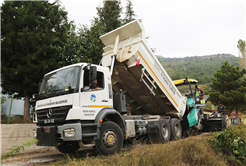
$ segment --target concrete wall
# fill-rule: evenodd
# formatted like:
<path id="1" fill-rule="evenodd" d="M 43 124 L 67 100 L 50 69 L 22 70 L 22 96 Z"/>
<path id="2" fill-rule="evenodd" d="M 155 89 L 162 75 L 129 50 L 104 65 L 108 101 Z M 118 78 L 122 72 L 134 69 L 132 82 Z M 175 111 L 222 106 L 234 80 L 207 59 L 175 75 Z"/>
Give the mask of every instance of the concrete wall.
<path id="1" fill-rule="evenodd" d="M 11 148 L 13 146 L 21 146 L 24 142 L 25 144 L 25 140 L 33 140 L 33 131 L 32 129 L 35 124 L 1 124 L 1 154 L 4 154 L 10 151 L 9 148 Z M 37 152 L 49 150 L 56 150 L 55 147 L 44 147 L 33 145 L 32 144 L 29 148 L 25 147 L 25 149 L 24 153 L 33 152 L 37 151 Z M 22 149 L 19 153 L 23 153 Z"/>

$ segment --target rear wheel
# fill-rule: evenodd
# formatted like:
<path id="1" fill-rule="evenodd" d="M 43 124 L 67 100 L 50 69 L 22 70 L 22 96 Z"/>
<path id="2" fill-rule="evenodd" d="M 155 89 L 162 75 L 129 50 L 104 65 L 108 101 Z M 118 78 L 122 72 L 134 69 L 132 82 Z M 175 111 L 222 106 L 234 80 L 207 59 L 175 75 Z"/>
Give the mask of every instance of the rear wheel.
<path id="1" fill-rule="evenodd" d="M 118 153 L 121 149 L 123 145 L 123 134 L 121 129 L 116 123 L 112 122 L 106 122 L 104 123 L 103 123 L 100 129 L 100 139 L 97 140 L 96 144 L 96 148 L 99 153 L 103 155 L 107 155 L 112 154 L 116 152 Z"/>
<path id="2" fill-rule="evenodd" d="M 179 120 L 175 118 L 174 118 L 170 120 L 171 130 L 171 139 L 173 140 L 177 140 L 181 139 L 182 135 L 182 128 Z"/>
<path id="3" fill-rule="evenodd" d="M 78 142 L 76 141 L 74 142 L 63 142 L 62 144 L 58 145 L 57 146 L 58 151 L 62 153 L 73 153 L 77 151 L 80 147 Z"/>
<path id="4" fill-rule="evenodd" d="M 161 119 L 159 122 L 159 132 L 155 134 L 152 134 L 151 137 L 151 141 L 155 143 L 168 143 L 166 142 L 170 141 L 171 135 L 171 131 L 169 123 L 169 120 L 167 119 Z"/>

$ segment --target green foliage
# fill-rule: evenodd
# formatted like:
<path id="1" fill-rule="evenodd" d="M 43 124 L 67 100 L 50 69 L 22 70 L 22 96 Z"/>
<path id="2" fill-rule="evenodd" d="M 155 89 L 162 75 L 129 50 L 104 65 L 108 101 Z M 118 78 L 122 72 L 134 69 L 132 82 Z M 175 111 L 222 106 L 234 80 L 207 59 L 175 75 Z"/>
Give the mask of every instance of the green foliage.
<path id="1" fill-rule="evenodd" d="M 80 39 L 79 44 L 81 47 L 80 54 L 78 54 L 79 59 L 80 57 L 80 62 L 84 62 L 97 64 L 100 62 L 102 53 L 103 53 L 103 48 L 104 46 L 99 37 L 105 33 L 105 29 L 99 22 L 97 18 L 95 18 L 92 22 L 90 29 L 88 26 L 83 25 L 79 30 L 78 34 Z"/>
<path id="2" fill-rule="evenodd" d="M 26 140 L 24 144 L 23 141 L 21 146 L 12 146 L 12 148 L 10 148 L 11 151 L 5 154 L 1 159 L 5 159 L 6 160 L 10 157 L 12 157 L 16 154 L 20 153 L 21 148 L 24 152 L 25 148 L 24 150 L 25 147 L 30 147 L 31 144 L 35 144 L 39 141 L 35 139 L 31 141 L 30 140 Z"/>
<path id="3" fill-rule="evenodd" d="M 134 20 L 135 20 L 136 16 L 135 12 L 133 10 L 133 5 L 130 0 L 127 0 L 126 10 L 125 14 L 125 18 L 123 20 L 123 24 L 129 23 L 130 22 Z"/>
<path id="4" fill-rule="evenodd" d="M 211 109 L 212 108 L 212 104 L 211 101 L 208 101 L 206 104 L 205 108 Z M 215 106 L 214 108 L 216 108 Z"/>
<path id="5" fill-rule="evenodd" d="M 70 29 L 71 24 L 67 18 L 67 12 L 64 11 L 57 2 L 51 3 L 47 1 L 5 1 L 1 9 L 1 17 L 2 59 L 1 68 L 2 66 L 2 81 L 3 93 L 11 93 L 18 92 L 18 96 L 22 97 L 26 95 L 30 96 L 37 91 L 38 83 L 45 73 L 65 65 L 63 62 L 68 59 L 61 49 L 65 47 L 69 37 L 68 32 Z"/>
<path id="6" fill-rule="evenodd" d="M 204 84 L 211 83 L 211 81 L 213 77 L 213 75 L 220 67 L 226 60 L 237 67 L 239 65 L 238 61 L 238 57 L 228 54 L 216 54 L 218 55 L 202 56 L 197 56 L 181 58 L 165 58 L 161 56 L 157 56 L 157 57 L 169 75 L 172 79 L 173 80 L 181 79 L 186 77 L 195 79 L 199 81 L 199 84 Z"/>
<path id="7" fill-rule="evenodd" d="M 97 11 L 99 22 L 103 27 L 104 25 L 105 31 L 105 32 L 109 32 L 121 26 L 122 24 L 120 17 L 121 19 L 121 13 L 122 9 L 120 5 L 120 1 L 108 1 L 104 0 L 103 3 L 103 7 L 97 7 Z"/>
<path id="8" fill-rule="evenodd" d="M 1 104 L 5 103 L 6 99 L 6 97 L 2 95 L 1 96 Z"/>
<path id="9" fill-rule="evenodd" d="M 211 86 L 212 90 L 209 93 L 211 102 L 214 104 L 218 103 L 218 101 L 221 101 L 225 106 L 227 111 L 231 111 L 230 112 L 234 110 L 238 111 L 238 109 L 245 106 L 246 100 L 246 78 L 243 78 L 243 74 L 245 74 L 246 72 L 244 69 L 240 72 L 239 67 L 235 67 L 231 65 L 226 61 L 216 73 L 214 73 L 214 77 L 210 86 Z"/>
<path id="10" fill-rule="evenodd" d="M 225 129 L 225 131 L 219 132 L 218 135 L 208 141 L 212 144 L 212 146 L 222 153 L 227 156 L 231 156 L 231 155 L 236 157 L 236 162 L 240 164 L 245 163 L 246 165 L 246 160 L 245 162 L 246 156 L 246 150 L 245 133 L 246 131 L 245 126 L 241 125 L 234 127 Z"/>
<path id="11" fill-rule="evenodd" d="M 58 51 L 59 55 L 65 59 L 67 60 L 60 61 L 59 64 L 61 66 L 65 66 L 76 63 L 79 63 L 81 59 L 80 60 L 80 55 L 84 54 L 83 53 L 82 51 L 83 49 L 82 40 L 81 38 L 76 31 L 76 26 L 71 24 L 71 25 L 70 29 L 67 29 L 68 33 L 68 35 L 67 42 L 65 42 L 63 47 L 59 47 Z"/>
<path id="12" fill-rule="evenodd" d="M 79 28 L 79 30 L 78 34 L 76 47 L 80 47 L 79 48 L 75 55 L 77 60 L 76 61 L 91 63 L 98 64 L 100 61 L 102 57 L 104 44 L 100 41 L 100 36 L 121 26 L 131 21 L 135 20 L 136 15 L 135 14 L 132 7 L 132 2 L 128 1 L 124 19 L 121 19 L 122 9 L 122 8 L 119 1 L 103 1 L 103 6 L 101 7 L 97 7 L 97 17 L 96 17 L 92 19 L 90 27 L 83 25 Z"/>
<path id="13" fill-rule="evenodd" d="M 53 70 L 72 63 L 77 59 L 69 52 L 72 46 L 68 42 L 72 37 L 70 31 L 73 27 L 67 18 L 67 12 L 62 9 L 58 1 L 51 3 L 47 1 L 5 1 L 1 8 L 1 32 L 2 56 L 1 67 L 3 93 L 12 94 L 16 92 L 19 93 L 14 97 L 25 97 L 26 104 L 24 110 L 24 122 L 30 122 L 29 105 L 29 99 L 32 94 L 37 93 L 38 85 L 39 80 L 47 73 Z"/>

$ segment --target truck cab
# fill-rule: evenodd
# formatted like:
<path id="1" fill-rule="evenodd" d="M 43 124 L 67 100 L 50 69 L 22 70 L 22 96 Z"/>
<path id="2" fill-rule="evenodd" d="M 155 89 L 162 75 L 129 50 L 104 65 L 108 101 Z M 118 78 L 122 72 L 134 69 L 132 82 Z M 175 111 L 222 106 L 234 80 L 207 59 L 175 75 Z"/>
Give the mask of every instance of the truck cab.
<path id="1" fill-rule="evenodd" d="M 96 142 L 94 142 L 100 138 L 100 133 L 99 129 L 102 123 L 105 119 L 110 120 L 118 125 L 121 133 L 123 135 L 125 128 L 120 112 L 117 112 L 113 107 L 113 94 L 111 82 L 111 78 L 109 74 L 109 69 L 106 67 L 82 63 L 80 63 L 64 67 L 46 74 L 43 79 L 39 90 L 39 94 L 35 96 L 36 98 L 36 109 L 34 122 L 38 125 L 34 127 L 33 131 L 39 141 L 37 145 L 40 146 L 56 146 L 58 150 L 65 153 L 74 152 L 81 146 L 94 146 Z M 112 132 L 107 135 L 113 139 L 116 133 Z M 107 145 L 111 142 L 106 139 Z"/>

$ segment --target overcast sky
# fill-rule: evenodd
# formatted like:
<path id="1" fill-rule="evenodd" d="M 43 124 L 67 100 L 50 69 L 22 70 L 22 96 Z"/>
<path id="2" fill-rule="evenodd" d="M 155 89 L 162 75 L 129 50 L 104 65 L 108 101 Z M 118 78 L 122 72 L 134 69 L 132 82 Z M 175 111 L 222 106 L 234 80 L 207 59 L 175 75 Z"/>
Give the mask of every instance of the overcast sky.
<path id="1" fill-rule="evenodd" d="M 162 0 L 157 1 L 153 0 L 132 0 L 134 10 L 139 19 L 142 19 L 142 23 L 145 30 L 145 34 L 150 37 L 147 41 L 151 48 L 156 48 L 155 55 L 161 55 L 165 57 L 179 57 L 208 55 L 222 53 L 226 53 L 238 56 L 239 52 L 237 48 L 237 43 L 239 39 L 246 40 L 246 5 L 245 1 L 231 1 L 221 0 L 213 1 L 208 0 L 202 1 L 198 0 L 194 1 L 178 1 L 174 0 L 170 1 Z M 102 6 L 102 0 L 61 0 L 62 4 L 68 12 L 68 17 L 70 20 L 74 20 L 77 25 L 82 24 L 90 25 L 90 20 L 97 15 L 96 6 Z M 126 5 L 126 0 L 121 0 L 121 5 L 124 9 Z"/>

